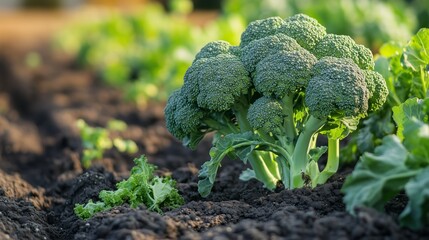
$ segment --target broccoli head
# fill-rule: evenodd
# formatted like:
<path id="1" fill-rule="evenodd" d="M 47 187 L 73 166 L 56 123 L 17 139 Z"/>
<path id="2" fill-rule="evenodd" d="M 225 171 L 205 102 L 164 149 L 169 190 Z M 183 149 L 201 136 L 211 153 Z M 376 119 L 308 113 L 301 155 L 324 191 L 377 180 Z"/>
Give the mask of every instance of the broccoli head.
<path id="1" fill-rule="evenodd" d="M 221 54 L 214 57 L 199 59 L 190 68 L 191 70 L 186 73 L 184 87 L 183 85 L 184 92 L 188 94 L 188 99 L 197 103 L 198 107 L 215 111 L 224 111 L 228 110 L 238 101 L 240 97 L 248 92 L 251 85 L 251 81 L 243 64 L 238 57 L 228 54 Z"/>
<path id="2" fill-rule="evenodd" d="M 204 116 L 204 112 L 193 103 L 190 103 L 186 98 L 181 92 L 181 90 L 175 90 L 170 96 L 167 102 L 165 110 L 166 122 L 166 126 L 169 132 L 178 139 L 182 140 L 186 139 L 195 132 L 199 131 Z"/>
<path id="3" fill-rule="evenodd" d="M 289 51 L 298 50 L 302 47 L 297 43 L 295 39 L 281 33 L 279 33 L 274 35 L 270 35 L 260 39 L 255 40 L 251 42 L 246 46 L 242 48 L 241 59 L 244 65 L 249 72 L 253 73 L 255 69 L 257 64 L 262 60 L 270 55 L 276 54 L 281 51 Z"/>
<path id="4" fill-rule="evenodd" d="M 364 72 L 350 59 L 346 59 L 331 57 L 321 58 L 315 65 L 314 70 L 314 76 L 310 79 L 306 90 L 305 101 L 311 114 L 320 119 L 325 119 L 332 116 L 339 117 L 355 117 L 364 116 L 367 112 L 368 108 L 369 92 L 366 84 Z"/>
<path id="5" fill-rule="evenodd" d="M 264 96 L 256 100 L 249 108 L 248 115 L 248 119 L 253 129 L 259 130 L 265 133 L 271 133 L 281 134 L 283 122 L 285 119 L 285 114 L 283 108 L 281 104 L 278 100 L 268 97 Z"/>
<path id="6" fill-rule="evenodd" d="M 370 70 L 364 70 L 365 79 L 369 93 L 369 103 L 368 101 L 369 112 L 372 112 L 376 111 L 382 107 L 386 100 L 389 93 L 387 86 L 383 77 L 380 73 Z"/>
<path id="7" fill-rule="evenodd" d="M 266 19 L 258 20 L 254 21 L 249 24 L 244 32 L 242 33 L 240 47 L 242 48 L 246 46 L 251 42 L 258 39 L 268 36 L 276 34 L 279 29 L 285 24 L 285 22 L 282 18 L 278 17 L 271 17 Z"/>
<path id="8" fill-rule="evenodd" d="M 308 50 L 313 49 L 318 42 L 326 35 L 326 28 L 320 24 L 317 20 L 310 17 L 304 14 L 297 14 L 286 19 L 280 30 L 279 31 L 293 38 L 304 48 Z"/>
<path id="9" fill-rule="evenodd" d="M 353 60 L 361 69 L 374 69 L 374 64 L 373 57 L 371 51 L 365 47 L 361 45 L 356 44 L 350 36 L 342 35 L 331 34 L 327 34 L 317 43 L 312 52 L 318 59 L 328 56 L 340 58 L 349 58 Z"/>
<path id="10" fill-rule="evenodd" d="M 194 62 L 200 59 L 214 57 L 221 54 L 229 54 L 231 53 L 231 49 L 232 47 L 229 42 L 218 40 L 219 41 L 214 41 L 207 44 L 197 53 L 195 57 Z"/>
<path id="11" fill-rule="evenodd" d="M 282 98 L 286 95 L 291 95 L 298 91 L 306 86 L 308 81 L 311 77 L 313 66 L 317 61 L 316 57 L 303 48 L 299 49 L 301 50 L 286 52 L 288 51 L 283 51 L 265 58 L 257 65 L 254 78 L 254 85 L 256 90 L 266 96 L 272 96 L 278 98 Z"/>

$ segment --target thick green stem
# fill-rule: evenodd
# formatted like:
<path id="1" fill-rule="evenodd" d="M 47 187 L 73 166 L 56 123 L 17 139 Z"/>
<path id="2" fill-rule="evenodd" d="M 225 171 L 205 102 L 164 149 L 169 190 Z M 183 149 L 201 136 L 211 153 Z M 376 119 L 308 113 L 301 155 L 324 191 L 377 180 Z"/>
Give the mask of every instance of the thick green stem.
<path id="1" fill-rule="evenodd" d="M 340 149 L 339 144 L 339 140 L 337 139 L 328 139 L 328 157 L 326 165 L 322 172 L 320 174 L 317 181 L 318 184 L 324 184 L 331 176 L 337 172 L 339 164 L 339 151 Z"/>
<path id="2" fill-rule="evenodd" d="M 274 176 L 273 175 L 263 159 L 254 151 L 248 156 L 248 160 L 253 169 L 255 173 L 256 178 L 263 183 L 265 187 L 271 190 L 275 189 L 279 180 L 279 179 Z"/>
<path id="3" fill-rule="evenodd" d="M 297 136 L 297 132 L 294 119 L 293 104 L 293 95 L 289 96 L 290 95 L 286 95 L 282 100 L 283 111 L 285 115 L 284 123 L 284 127 L 285 131 L 286 141 L 280 139 L 280 141 L 285 148 L 290 152 L 294 152 L 294 143 L 295 139 Z"/>
<path id="4" fill-rule="evenodd" d="M 290 189 L 296 188 L 303 187 L 305 182 L 304 180 L 304 176 L 308 162 L 308 155 L 310 148 L 310 143 L 314 134 L 325 124 L 326 120 L 318 119 L 312 116 L 310 116 L 298 138 L 294 152 L 292 158 L 290 170 Z"/>

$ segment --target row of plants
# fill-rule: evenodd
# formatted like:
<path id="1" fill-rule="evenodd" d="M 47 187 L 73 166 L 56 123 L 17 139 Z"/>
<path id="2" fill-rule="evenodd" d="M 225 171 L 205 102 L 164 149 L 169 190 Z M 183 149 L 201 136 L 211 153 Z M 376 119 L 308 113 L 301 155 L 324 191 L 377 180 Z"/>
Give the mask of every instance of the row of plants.
<path id="1" fill-rule="evenodd" d="M 421 12 L 428 8 L 426 1 L 416 1 L 419 5 L 415 7 L 410 7 L 402 1 L 358 0 L 360 1 L 348 0 L 326 0 L 321 5 L 319 0 L 287 0 L 275 1 L 257 0 L 249 2 L 245 0 L 226 0 L 224 3 L 223 12 L 228 15 L 231 14 L 238 14 L 243 17 L 248 22 L 255 20 L 272 16 L 290 16 L 299 13 L 304 13 L 316 19 L 327 28 L 329 32 L 333 32 L 350 36 L 360 43 L 365 45 L 376 51 L 384 43 L 391 40 L 398 41 L 405 41 L 409 39 L 417 27 L 418 21 L 416 12 Z M 427 28 L 427 22 L 423 22 L 418 25 L 426 24 Z M 426 8 L 421 6 L 426 4 Z"/>
<path id="2" fill-rule="evenodd" d="M 169 94 L 183 83 L 183 76 L 191 63 L 194 55 L 203 45 L 211 39 L 224 39 L 238 44 L 239 36 L 235 33 L 242 31 L 245 25 L 241 18 L 234 16 L 220 18 L 201 27 L 191 23 L 187 16 L 192 7 L 189 1 L 183 0 L 171 1 L 172 11 L 167 13 L 161 5 L 153 3 L 145 4 L 142 8 L 131 13 L 113 13 L 105 17 L 101 17 L 92 21 L 79 22 L 58 33 L 53 45 L 58 49 L 74 56 L 78 65 L 94 69 L 102 80 L 106 83 L 123 89 L 127 98 L 143 105 L 149 100 L 166 100 Z"/>

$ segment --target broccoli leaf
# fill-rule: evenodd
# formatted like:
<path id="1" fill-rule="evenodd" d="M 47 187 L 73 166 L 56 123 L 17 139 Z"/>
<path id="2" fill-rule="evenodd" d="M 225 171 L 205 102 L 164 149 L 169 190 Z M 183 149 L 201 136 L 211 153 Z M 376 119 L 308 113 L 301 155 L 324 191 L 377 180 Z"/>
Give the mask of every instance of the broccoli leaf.
<path id="1" fill-rule="evenodd" d="M 429 28 L 421 28 L 416 35 L 412 37 L 406 48 L 403 56 L 405 65 L 411 68 L 415 71 L 419 71 L 421 65 L 426 66 L 429 62 Z"/>
<path id="2" fill-rule="evenodd" d="M 409 179 L 417 173 L 406 166 L 406 162 L 408 155 L 407 149 L 401 143 L 398 137 L 391 135 L 383 138 L 383 144 L 375 149 L 375 153 L 365 153 L 353 172 L 346 180 L 343 186 L 342 190 L 345 194 L 344 201 L 346 203 L 348 211 L 353 212 L 355 207 L 363 205 L 367 206 L 371 206 L 379 210 L 383 209 L 384 204 L 401 191 Z"/>
<path id="3" fill-rule="evenodd" d="M 417 98 L 411 98 L 406 101 L 402 104 L 398 106 L 392 107 L 393 114 L 393 118 L 398 128 L 397 135 L 401 140 L 404 139 L 404 127 L 411 118 L 415 118 L 424 121 L 428 121 L 428 114 L 429 112 L 425 109 L 429 109 L 429 99 L 421 100 Z"/>
<path id="4" fill-rule="evenodd" d="M 407 44 L 406 48 L 403 54 L 403 64 L 408 68 L 412 69 L 413 72 L 411 80 L 412 83 L 411 88 L 411 95 L 421 98 L 429 97 L 429 75 L 428 71 L 429 61 L 429 28 L 422 28 L 416 35 L 412 37 L 411 41 Z"/>
<path id="5" fill-rule="evenodd" d="M 404 145 L 410 153 L 410 155 L 407 161 L 407 165 L 413 168 L 418 168 L 416 169 L 423 168 L 429 166 L 429 125 L 417 119 L 414 118 L 406 122 L 406 125 L 404 131 Z"/>
<path id="6" fill-rule="evenodd" d="M 239 177 L 240 180 L 244 181 L 248 181 L 252 179 L 256 179 L 255 171 L 251 169 L 248 168 L 242 172 Z"/>
<path id="7" fill-rule="evenodd" d="M 429 222 L 429 168 L 425 168 L 424 170 L 420 172 L 417 176 L 412 179 L 406 184 L 405 189 L 407 195 L 409 199 L 409 201 L 403 212 L 401 213 L 400 218 L 401 225 L 416 229 L 422 228 L 424 224 L 428 224 Z"/>
<path id="8" fill-rule="evenodd" d="M 221 165 L 221 161 L 229 154 L 234 153 L 234 155 L 243 161 L 246 162 L 249 155 L 255 148 L 257 144 L 253 139 L 253 133 L 249 132 L 244 132 L 246 133 L 230 134 L 223 137 L 219 137 L 210 151 L 210 155 L 211 159 L 203 164 L 201 169 L 199 173 L 198 190 L 201 196 L 204 197 L 208 196 L 213 186 L 217 173 L 218 169 Z"/>

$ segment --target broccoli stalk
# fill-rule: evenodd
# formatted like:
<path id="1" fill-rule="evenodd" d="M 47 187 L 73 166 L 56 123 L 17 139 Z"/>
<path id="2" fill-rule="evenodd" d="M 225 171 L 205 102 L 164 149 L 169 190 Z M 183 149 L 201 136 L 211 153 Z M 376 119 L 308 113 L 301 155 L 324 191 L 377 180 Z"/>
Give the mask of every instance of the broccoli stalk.
<path id="1" fill-rule="evenodd" d="M 203 164 L 199 176 L 198 190 L 203 197 L 210 193 L 223 158 L 227 156 L 240 159 L 253 169 L 243 171 L 240 179 L 248 179 L 255 178 L 263 183 L 265 187 L 272 190 L 281 185 L 290 189 L 307 186 L 311 188 L 324 183 L 338 170 L 339 154 L 339 141 L 355 130 L 359 120 L 370 112 L 378 110 L 387 98 L 387 86 L 381 75 L 373 71 L 374 64 L 372 54 L 369 49 L 355 43 L 350 37 L 326 33 L 326 29 L 314 19 L 302 14 L 298 14 L 284 20 L 279 17 L 273 17 L 252 22 L 243 33 L 240 46 L 232 46 L 224 41 L 211 42 L 202 48 L 185 74 L 183 87 L 171 95 L 165 109 L 166 122 L 168 130 L 188 147 L 195 148 L 207 132 L 216 132 L 210 154 L 211 160 Z M 327 163 L 323 170 L 319 170 L 318 159 L 328 150 Z M 325 135 L 328 139 L 328 147 L 315 146 L 319 135 Z"/>

